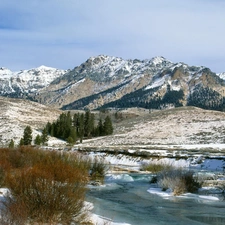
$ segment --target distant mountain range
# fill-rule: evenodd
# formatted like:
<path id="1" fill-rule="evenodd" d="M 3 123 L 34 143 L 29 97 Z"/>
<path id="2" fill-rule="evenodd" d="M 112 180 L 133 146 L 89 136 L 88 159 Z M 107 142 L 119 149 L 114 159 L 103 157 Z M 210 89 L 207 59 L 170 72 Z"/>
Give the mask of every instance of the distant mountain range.
<path id="1" fill-rule="evenodd" d="M 141 107 L 149 109 L 158 109 L 181 106 L 191 105 L 207 109 L 225 110 L 225 73 L 218 74 L 214 73 L 208 68 L 201 66 L 190 66 L 184 63 L 174 63 L 162 57 L 157 57 L 147 60 L 141 60 L 137 59 L 131 60 L 126 60 L 116 57 L 101 55 L 99 56 L 90 58 L 85 62 L 71 70 L 61 70 L 42 66 L 35 69 L 13 72 L 5 68 L 0 68 L 0 95 L 9 97 L 20 98 L 26 98 L 52 107 L 70 110 L 75 109 L 95 109 L 111 107 L 116 108 Z"/>

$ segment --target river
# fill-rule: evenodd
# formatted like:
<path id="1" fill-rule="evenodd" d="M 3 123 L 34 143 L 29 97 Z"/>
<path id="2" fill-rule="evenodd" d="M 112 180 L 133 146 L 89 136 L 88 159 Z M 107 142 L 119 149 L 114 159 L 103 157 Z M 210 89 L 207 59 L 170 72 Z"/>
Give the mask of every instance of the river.
<path id="1" fill-rule="evenodd" d="M 147 191 L 150 187 L 149 179 L 150 181 L 152 175 L 140 174 L 121 174 L 115 175 L 107 175 L 104 186 L 90 188 L 87 194 L 87 201 L 93 203 L 94 207 L 92 212 L 96 214 L 107 218 L 111 218 L 113 222 L 120 223 L 124 223 L 134 225 L 225 225 L 225 202 L 223 196 L 219 195 L 219 200 L 214 200 L 199 198 L 198 196 L 192 195 L 185 197 L 173 197 L 166 199 L 156 194 L 152 194 Z"/>

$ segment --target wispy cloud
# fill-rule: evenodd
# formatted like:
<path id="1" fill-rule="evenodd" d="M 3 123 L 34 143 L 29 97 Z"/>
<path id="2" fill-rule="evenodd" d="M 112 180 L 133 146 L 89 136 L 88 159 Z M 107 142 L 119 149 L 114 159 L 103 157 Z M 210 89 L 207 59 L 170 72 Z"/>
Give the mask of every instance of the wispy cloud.
<path id="1" fill-rule="evenodd" d="M 34 0 L 30 1 L 24 0 L 2 0 L 0 4 L 0 66 L 4 66 L 13 70 L 26 69 L 44 64 L 50 66 L 66 69 L 75 67 L 91 56 L 102 54 L 118 56 L 126 59 L 131 58 L 145 59 L 161 55 L 175 62 L 182 61 L 192 65 L 204 65 L 216 72 L 225 71 L 225 47 L 224 43 L 225 37 L 224 23 L 225 19 L 225 1 L 217 0 L 213 1 L 207 0 L 173 0 L 169 1 L 165 0 L 152 1 L 144 0 L 115 0 L 111 1 L 99 0 Z"/>

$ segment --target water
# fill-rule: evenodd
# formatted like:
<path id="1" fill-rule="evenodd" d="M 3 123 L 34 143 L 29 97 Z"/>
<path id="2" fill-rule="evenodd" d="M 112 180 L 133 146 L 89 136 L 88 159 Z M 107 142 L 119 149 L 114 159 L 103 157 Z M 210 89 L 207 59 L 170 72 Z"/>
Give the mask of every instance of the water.
<path id="1" fill-rule="evenodd" d="M 128 223 L 132 225 L 225 225 L 225 201 L 212 201 L 195 197 L 189 198 L 184 198 L 172 197 L 168 199 L 164 199 L 157 195 L 148 193 L 147 191 L 150 186 L 149 181 L 151 177 L 150 175 L 130 174 L 124 174 L 106 178 L 106 185 L 103 187 L 91 188 L 87 195 L 87 200 L 95 205 L 94 206 L 93 213 L 112 219 L 114 222 L 123 223 Z"/>

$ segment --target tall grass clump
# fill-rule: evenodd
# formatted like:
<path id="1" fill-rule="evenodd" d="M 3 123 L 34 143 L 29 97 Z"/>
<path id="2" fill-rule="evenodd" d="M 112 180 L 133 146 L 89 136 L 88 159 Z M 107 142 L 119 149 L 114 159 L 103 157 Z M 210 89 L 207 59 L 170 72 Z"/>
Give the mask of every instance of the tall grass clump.
<path id="1" fill-rule="evenodd" d="M 157 181 L 158 185 L 162 188 L 163 191 L 167 191 L 165 190 L 170 189 L 173 193 L 175 195 L 179 195 L 188 192 L 192 192 L 190 193 L 196 192 L 201 185 L 198 181 L 196 177 L 195 178 L 194 173 L 193 171 L 189 171 L 181 168 L 172 168 L 172 169 L 160 171 L 157 175 Z"/>
<path id="2" fill-rule="evenodd" d="M 96 157 L 94 157 L 91 161 L 90 175 L 90 179 L 95 181 L 99 181 L 99 182 L 103 183 L 104 179 L 106 173 L 109 168 L 109 166 L 104 160 L 104 159 Z"/>
<path id="3" fill-rule="evenodd" d="M 4 204 L 5 206 L 3 210 L 4 215 L 1 220 L 1 224 L 14 224 L 18 225 L 27 223 L 32 224 L 42 224 L 46 223 L 53 224 L 68 224 L 82 220 L 84 201 L 86 191 L 86 187 L 89 177 L 90 160 L 83 160 L 80 156 L 74 153 L 69 153 L 53 151 L 46 151 L 29 147 L 24 148 L 14 149 L 16 150 L 0 150 L 5 153 L 0 159 L 1 168 L 5 167 L 5 171 L 3 181 L 4 186 L 8 188 L 10 192 Z"/>
<path id="4" fill-rule="evenodd" d="M 172 168 L 173 168 L 173 166 L 169 164 L 164 163 L 148 162 L 150 163 L 145 162 L 147 163 L 142 163 L 141 168 L 139 168 L 143 171 L 147 171 L 152 173 L 156 173 L 160 172 L 164 170 L 168 170 Z"/>

